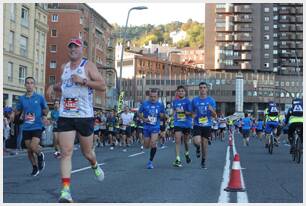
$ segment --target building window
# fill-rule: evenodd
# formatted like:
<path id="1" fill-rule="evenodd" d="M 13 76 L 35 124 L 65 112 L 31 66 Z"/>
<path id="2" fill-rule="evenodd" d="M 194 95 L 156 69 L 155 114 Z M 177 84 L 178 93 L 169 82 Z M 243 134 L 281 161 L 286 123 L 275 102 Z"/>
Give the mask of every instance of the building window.
<path id="1" fill-rule="evenodd" d="M 52 29 L 51 32 L 51 37 L 56 37 L 57 35 L 57 30 L 56 29 Z"/>
<path id="2" fill-rule="evenodd" d="M 267 68 L 269 68 L 269 63 L 264 63 L 264 67 Z"/>
<path id="3" fill-rule="evenodd" d="M 269 48 L 269 44 L 264 44 L 264 49 L 268 50 Z"/>
<path id="4" fill-rule="evenodd" d="M 56 76 L 53 75 L 49 76 L 49 84 L 53 85 L 54 83 L 55 85 L 55 77 Z"/>
<path id="5" fill-rule="evenodd" d="M 56 53 L 57 49 L 56 45 L 51 45 L 50 50 L 50 52 L 55 53 Z"/>
<path id="6" fill-rule="evenodd" d="M 277 64 L 278 63 L 278 59 L 273 59 L 273 63 Z"/>
<path id="7" fill-rule="evenodd" d="M 264 30 L 267 31 L 269 31 L 269 26 L 265 25 L 267 26 L 264 26 Z"/>
<path id="8" fill-rule="evenodd" d="M 10 5 L 10 20 L 15 21 L 15 5 L 16 4 L 12 3 Z"/>
<path id="9" fill-rule="evenodd" d="M 276 14 L 274 17 L 273 15 L 273 20 L 278 20 L 279 18 L 278 14 L 277 16 Z"/>
<path id="10" fill-rule="evenodd" d="M 267 16 L 265 16 L 264 19 L 265 22 L 267 22 L 271 19 Z"/>
<path id="11" fill-rule="evenodd" d="M 42 44 L 40 44 L 44 49 L 45 45 L 45 33 L 43 32 L 41 32 L 41 42 L 40 43 Z"/>
<path id="12" fill-rule="evenodd" d="M 25 83 L 25 79 L 27 75 L 27 67 L 25 66 L 20 65 L 19 68 L 19 82 L 20 84 L 24 84 Z"/>
<path id="13" fill-rule="evenodd" d="M 56 61 L 55 60 L 51 60 L 50 63 L 50 68 L 52 69 L 56 69 Z"/>
<path id="14" fill-rule="evenodd" d="M 27 57 L 28 47 L 28 38 L 23 36 L 20 36 L 20 55 L 26 57 Z"/>
<path id="15" fill-rule="evenodd" d="M 15 32 L 11 31 L 9 33 L 9 51 L 12 52 L 14 51 L 14 33 Z"/>
<path id="16" fill-rule="evenodd" d="M 41 52 L 39 58 L 39 63 L 42 65 L 44 65 L 44 52 Z"/>
<path id="17" fill-rule="evenodd" d="M 8 69 L 7 70 L 8 74 L 7 78 L 8 76 L 8 81 L 12 82 L 13 80 L 13 63 L 12 62 L 8 62 Z"/>
<path id="18" fill-rule="evenodd" d="M 278 7 L 273 7 L 273 11 L 277 12 L 278 11 Z"/>
<path id="19" fill-rule="evenodd" d="M 271 39 L 270 38 L 270 35 L 266 34 L 265 36 L 264 34 L 264 39 L 267 40 Z"/>
<path id="20" fill-rule="evenodd" d="M 278 46 L 278 42 L 276 41 L 274 41 L 273 44 L 273 46 Z"/>
<path id="21" fill-rule="evenodd" d="M 277 23 L 276 25 L 275 23 L 273 26 L 274 29 L 277 29 L 278 27 Z"/>
<path id="22" fill-rule="evenodd" d="M 265 53 L 264 56 L 264 58 L 269 58 L 269 53 Z"/>
<path id="23" fill-rule="evenodd" d="M 51 22 L 58 22 L 58 15 L 57 14 L 53 14 L 51 18 Z"/>
<path id="24" fill-rule="evenodd" d="M 278 36 L 278 34 L 277 33 L 273 33 L 273 37 L 277 38 Z"/>
<path id="25" fill-rule="evenodd" d="M 266 7 L 264 8 L 264 12 L 266 12 L 266 13 L 270 11 L 270 8 Z"/>
<path id="26" fill-rule="evenodd" d="M 22 7 L 21 14 L 21 24 L 26 27 L 30 26 L 29 25 L 29 9 L 28 9 L 24 7 Z"/>
<path id="27" fill-rule="evenodd" d="M 83 25 L 84 19 L 82 15 L 80 18 L 80 24 Z"/>

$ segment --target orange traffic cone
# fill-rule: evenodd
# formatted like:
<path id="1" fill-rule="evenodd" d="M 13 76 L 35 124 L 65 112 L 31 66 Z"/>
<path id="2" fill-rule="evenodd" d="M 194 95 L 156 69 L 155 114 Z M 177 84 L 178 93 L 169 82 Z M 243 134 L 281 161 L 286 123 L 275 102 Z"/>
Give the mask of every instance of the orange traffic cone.
<path id="1" fill-rule="evenodd" d="M 245 188 L 242 188 L 241 184 L 240 173 L 241 168 L 240 165 L 240 159 L 238 154 L 237 153 L 234 157 L 234 159 L 230 176 L 230 180 L 228 184 L 228 187 L 224 189 L 225 191 L 232 192 L 241 192 L 245 191 Z"/>

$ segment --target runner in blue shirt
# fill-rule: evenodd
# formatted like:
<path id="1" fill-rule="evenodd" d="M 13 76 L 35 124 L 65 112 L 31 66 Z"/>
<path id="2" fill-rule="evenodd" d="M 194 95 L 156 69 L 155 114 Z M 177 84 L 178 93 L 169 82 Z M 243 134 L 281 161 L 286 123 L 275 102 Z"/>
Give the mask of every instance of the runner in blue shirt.
<path id="1" fill-rule="evenodd" d="M 158 102 L 158 93 L 157 89 L 151 89 L 150 92 L 149 96 L 149 100 L 145 101 L 141 106 L 139 110 L 140 118 L 143 120 L 144 124 L 143 132 L 144 136 L 144 147 L 147 148 L 151 147 L 150 154 L 150 158 L 147 164 L 147 168 L 149 169 L 153 169 L 153 164 L 152 162 L 154 158 L 156 151 L 156 146 L 158 138 L 158 135 L 160 131 L 160 118 L 164 118 L 165 116 L 165 111 L 164 106 L 162 103 Z"/>
<path id="2" fill-rule="evenodd" d="M 46 101 L 44 97 L 34 92 L 35 86 L 35 81 L 33 77 L 27 77 L 25 80 L 26 94 L 20 97 L 19 101 L 16 106 L 16 116 L 14 117 L 19 117 L 23 119 L 24 123 L 23 124 L 23 136 L 27 150 L 29 159 L 33 167 L 31 175 L 36 176 L 44 169 L 45 165 L 44 155 L 41 151 L 41 147 L 39 144 L 41 140 L 43 125 L 43 121 L 47 121 L 48 107 Z"/>
<path id="3" fill-rule="evenodd" d="M 190 133 L 192 119 L 191 114 L 192 116 L 192 112 L 191 101 L 187 98 L 185 97 L 186 91 L 184 87 L 185 86 L 178 86 L 176 91 L 179 98 L 174 100 L 172 103 L 172 107 L 174 112 L 174 128 L 176 145 L 175 149 L 176 155 L 176 159 L 173 163 L 173 166 L 179 167 L 183 167 L 180 158 L 180 148 L 182 135 L 184 135 L 185 154 L 186 162 L 190 164 L 191 160 L 189 154 L 188 142 Z"/>
<path id="4" fill-rule="evenodd" d="M 242 120 L 242 128 L 243 142 L 244 146 L 249 145 L 249 140 L 250 132 L 252 124 L 252 120 L 251 119 L 248 115 L 249 114 L 245 113 L 245 117 Z"/>
<path id="5" fill-rule="evenodd" d="M 256 124 L 256 132 L 257 136 L 260 140 L 261 141 L 262 141 L 263 127 L 264 122 L 260 119 L 259 118 Z"/>
<path id="6" fill-rule="evenodd" d="M 212 117 L 216 117 L 217 115 L 215 111 L 216 107 L 216 103 L 214 99 L 211 97 L 207 95 L 208 90 L 208 86 L 206 82 L 201 82 L 199 85 L 199 96 L 194 98 L 192 101 L 192 109 L 194 117 L 194 125 L 193 129 L 194 133 L 194 144 L 196 147 L 197 154 L 196 154 L 199 159 L 200 155 L 200 147 L 202 156 L 201 164 L 202 168 L 206 169 L 206 163 L 208 147 L 208 141 L 211 135 Z"/>

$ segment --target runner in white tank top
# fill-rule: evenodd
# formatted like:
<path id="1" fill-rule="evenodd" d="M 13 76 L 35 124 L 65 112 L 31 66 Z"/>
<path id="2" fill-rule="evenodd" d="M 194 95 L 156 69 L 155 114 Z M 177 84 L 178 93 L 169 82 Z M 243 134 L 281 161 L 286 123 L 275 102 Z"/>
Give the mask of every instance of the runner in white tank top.
<path id="1" fill-rule="evenodd" d="M 64 203 L 73 202 L 70 190 L 70 183 L 72 159 L 72 154 L 75 138 L 78 132 L 83 155 L 89 162 L 93 170 L 95 177 L 101 182 L 104 178 L 104 172 L 98 164 L 96 158 L 95 152 L 92 150 L 93 146 L 94 117 L 93 108 L 93 89 L 101 91 L 105 91 L 105 82 L 97 68 L 93 63 L 82 58 L 83 42 L 79 39 L 71 39 L 67 45 L 69 51 L 68 55 L 70 60 L 68 64 L 62 65 L 61 72 L 62 72 L 61 81 L 49 87 L 46 94 L 50 97 L 54 91 L 62 92 L 62 95 L 60 105 L 60 112 L 58 121 L 59 143 L 62 155 L 60 167 L 62 182 L 62 189 L 60 195 L 59 202 Z"/>
<path id="2" fill-rule="evenodd" d="M 77 68 L 72 70 L 70 67 L 70 62 L 65 65 L 64 71 L 61 77 L 62 83 L 61 87 L 62 93 L 61 101 L 60 106 L 60 117 L 65 117 L 69 118 L 74 117 L 93 117 L 93 90 L 80 84 L 72 82 L 71 75 L 75 74 L 79 76 L 83 79 L 88 79 L 88 78 L 85 72 L 85 66 L 87 63 L 87 59 L 82 59 L 81 63 Z"/>

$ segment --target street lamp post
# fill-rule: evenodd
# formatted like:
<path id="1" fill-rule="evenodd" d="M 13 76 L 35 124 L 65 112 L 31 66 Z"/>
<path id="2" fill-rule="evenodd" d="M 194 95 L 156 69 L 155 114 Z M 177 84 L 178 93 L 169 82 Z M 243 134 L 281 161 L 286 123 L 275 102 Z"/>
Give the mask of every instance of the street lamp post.
<path id="1" fill-rule="evenodd" d="M 129 17 L 131 11 L 134 10 L 140 10 L 149 9 L 145 6 L 140 6 L 138 7 L 133 7 L 129 9 L 126 21 L 126 23 L 124 31 L 122 45 L 120 61 L 120 75 L 118 83 L 118 88 L 117 86 L 118 92 L 119 95 L 120 93 L 121 87 L 122 71 L 123 61 L 124 45 L 125 45 L 127 29 Z"/>
<path id="2" fill-rule="evenodd" d="M 145 78 L 145 74 L 143 74 L 142 77 L 142 101 L 144 101 L 144 84 Z"/>

